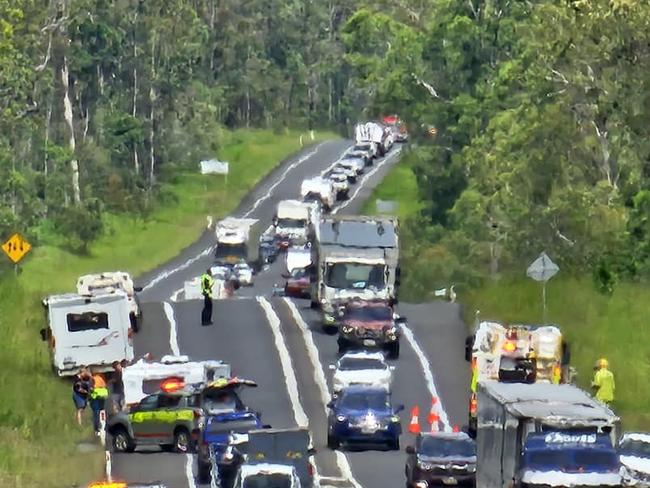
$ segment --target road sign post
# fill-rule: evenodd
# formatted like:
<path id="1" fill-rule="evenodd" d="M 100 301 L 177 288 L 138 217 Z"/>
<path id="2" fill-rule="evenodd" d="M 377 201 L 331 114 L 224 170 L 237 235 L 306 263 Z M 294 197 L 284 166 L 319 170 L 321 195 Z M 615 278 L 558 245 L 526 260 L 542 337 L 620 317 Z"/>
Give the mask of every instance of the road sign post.
<path id="1" fill-rule="evenodd" d="M 543 322 L 546 323 L 546 283 L 559 271 L 559 267 L 547 256 L 545 252 L 542 252 L 538 258 L 528 267 L 526 275 L 534 280 L 542 283 L 542 293 L 543 315 Z"/>

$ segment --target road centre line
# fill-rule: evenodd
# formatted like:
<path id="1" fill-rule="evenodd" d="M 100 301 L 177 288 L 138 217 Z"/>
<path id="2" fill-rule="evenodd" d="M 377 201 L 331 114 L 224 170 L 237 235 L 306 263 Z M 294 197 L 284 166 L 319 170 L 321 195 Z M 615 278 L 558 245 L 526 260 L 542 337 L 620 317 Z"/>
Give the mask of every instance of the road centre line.
<path id="1" fill-rule="evenodd" d="M 169 302 L 163 302 L 163 308 L 166 316 L 170 324 L 170 337 L 169 335 L 170 348 L 174 356 L 179 356 L 180 354 L 178 343 L 177 332 L 177 328 L 173 308 Z"/>
<path id="2" fill-rule="evenodd" d="M 311 151 L 302 156 L 296 161 L 288 166 L 273 185 L 270 186 L 265 194 L 256 201 L 251 209 L 242 216 L 246 218 L 250 216 L 257 208 L 262 202 L 268 199 L 271 195 L 274 189 L 285 179 L 287 174 L 296 167 L 304 163 L 308 159 L 318 152 L 318 151 L 325 143 L 325 141 L 320 143 Z"/>
<path id="3" fill-rule="evenodd" d="M 416 354 L 424 374 L 427 387 L 431 396 L 437 398 L 438 411 L 442 425 L 444 430 L 448 432 L 452 430 L 448 415 L 443 407 L 441 398 L 438 394 L 431 369 L 431 365 L 428 360 L 425 354 L 418 343 L 411 329 L 406 326 L 402 326 L 401 329 L 405 337 Z"/>
<path id="4" fill-rule="evenodd" d="M 283 299 L 290 311 L 291 315 L 301 332 L 313 370 L 315 383 L 318 387 L 322 404 L 327 417 L 328 411 L 326 406 L 329 402 L 331 397 L 321 363 L 319 357 L 318 350 L 313 339 L 313 336 L 307 324 L 300 313 L 294 302 L 285 296 Z M 356 488 L 362 488 L 362 486 L 354 477 L 347 456 L 336 449 L 336 454 L 337 464 L 342 475 L 345 478 Z"/>
<path id="5" fill-rule="evenodd" d="M 372 171 L 366 173 L 362 180 L 359 182 L 358 186 L 352 195 L 344 202 L 335 208 L 332 212 L 332 214 L 336 214 L 340 210 L 341 210 L 351 203 L 358 194 L 365 186 L 365 182 L 381 168 L 390 161 L 401 153 L 402 148 L 397 148 L 395 152 L 394 152 L 388 156 L 383 160 L 377 163 Z"/>
<path id="6" fill-rule="evenodd" d="M 301 427 L 309 427 L 309 420 L 300 401 L 297 381 L 289 352 L 287 347 L 283 339 L 280 324 L 280 319 L 273 309 L 269 301 L 261 295 L 255 298 L 263 310 L 271 327 L 274 338 L 275 345 L 281 362 L 282 369 L 291 403 L 296 424 Z"/>

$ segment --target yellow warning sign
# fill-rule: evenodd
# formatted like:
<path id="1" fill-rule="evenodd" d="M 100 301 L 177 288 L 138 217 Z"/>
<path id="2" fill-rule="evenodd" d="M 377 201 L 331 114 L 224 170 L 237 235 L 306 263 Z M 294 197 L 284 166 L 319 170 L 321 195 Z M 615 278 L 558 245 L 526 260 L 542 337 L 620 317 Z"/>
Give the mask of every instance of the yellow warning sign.
<path id="1" fill-rule="evenodd" d="M 24 257 L 31 249 L 32 245 L 19 234 L 15 233 L 2 245 L 2 249 L 9 258 L 13 263 L 17 263 L 24 258 Z"/>

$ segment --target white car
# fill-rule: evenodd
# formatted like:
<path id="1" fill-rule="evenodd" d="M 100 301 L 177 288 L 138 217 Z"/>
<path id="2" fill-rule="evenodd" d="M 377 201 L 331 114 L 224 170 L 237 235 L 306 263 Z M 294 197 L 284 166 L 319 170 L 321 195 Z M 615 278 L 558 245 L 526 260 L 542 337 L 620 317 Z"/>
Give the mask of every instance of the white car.
<path id="1" fill-rule="evenodd" d="M 233 267 L 233 274 L 241 286 L 253 286 L 253 270 L 247 263 L 241 263 L 237 264 Z"/>
<path id="2" fill-rule="evenodd" d="M 623 470 L 624 486 L 650 487 L 650 434 L 644 433 L 626 433 L 622 437 L 619 443 L 618 452 Z"/>
<path id="3" fill-rule="evenodd" d="M 365 168 L 365 164 L 364 160 L 359 158 L 353 157 L 347 157 L 336 164 L 337 166 L 354 170 L 357 175 L 363 174 Z"/>
<path id="4" fill-rule="evenodd" d="M 216 265 L 211 267 L 211 273 L 214 280 L 218 280 L 225 281 L 229 280 L 233 272 L 232 268 L 226 266 Z"/>
<path id="5" fill-rule="evenodd" d="M 333 187 L 337 193 L 337 199 L 342 200 L 347 199 L 349 192 L 350 186 L 347 174 L 341 171 L 331 170 L 325 175 L 332 183 Z"/>
<path id="6" fill-rule="evenodd" d="M 394 366 L 390 366 L 386 363 L 384 355 L 380 352 L 350 352 L 343 355 L 336 363 L 329 366 L 330 370 L 334 371 L 333 378 L 333 389 L 335 395 L 349 386 L 358 385 L 377 387 L 384 388 L 390 391 Z"/>

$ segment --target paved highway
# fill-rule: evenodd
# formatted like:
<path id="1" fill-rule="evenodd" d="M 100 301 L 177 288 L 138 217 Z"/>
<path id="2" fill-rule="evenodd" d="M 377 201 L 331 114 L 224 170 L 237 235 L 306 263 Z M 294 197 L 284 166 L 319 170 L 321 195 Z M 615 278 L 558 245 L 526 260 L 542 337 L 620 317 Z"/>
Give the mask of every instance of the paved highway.
<path id="1" fill-rule="evenodd" d="M 315 459 L 322 486 L 384 487 L 389 488 L 403 485 L 404 451 L 412 436 L 406 432 L 410 408 L 418 403 L 423 427 L 432 395 L 438 396 L 445 414 L 441 417 L 445 428 L 464 423 L 467 411 L 468 367 L 463 358 L 465 332 L 457 306 L 440 302 L 418 305 L 401 304 L 398 311 L 409 319 L 409 329 L 405 331 L 400 358 L 395 362 L 394 402 L 404 404 L 402 451 L 333 452 L 326 448 L 326 403 L 329 399 L 330 373 L 326 367 L 337 359 L 336 337 L 323 333 L 307 301 L 270 297 L 273 284 L 281 282 L 282 259 L 256 277 L 254 287 L 240 289 L 236 299 L 215 301 L 214 326 L 200 326 L 201 301 L 175 301 L 171 299 L 184 281 L 200 274 L 211 262 L 209 251 L 214 242 L 210 233 L 206 232 L 201 239 L 171 262 L 137 281 L 149 284 L 142 293 L 144 324 L 135 341 L 137 357 L 149 351 L 157 358 L 169 353 L 186 354 L 192 359 L 222 359 L 231 363 L 235 374 L 257 381 L 260 387 L 244 392 L 244 402 L 263 412 L 264 421 L 276 427 L 309 425 L 318 451 Z M 261 182 L 233 215 L 254 217 L 270 223 L 277 201 L 297 197 L 302 179 L 316 175 L 336 161 L 349 145 L 350 141 L 331 141 L 307 150 L 288 160 Z M 200 487 L 195 479 L 196 462 L 191 456 L 152 452 L 114 455 L 113 470 L 114 476 L 132 481 L 164 481 L 169 487 Z M 398 159 L 400 153 L 394 149 L 388 157 L 375 163 L 352 191 L 352 198 L 336 209 L 337 213 L 357 213 L 374 187 Z"/>

